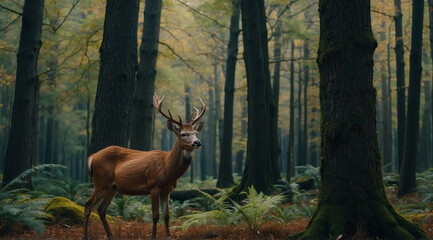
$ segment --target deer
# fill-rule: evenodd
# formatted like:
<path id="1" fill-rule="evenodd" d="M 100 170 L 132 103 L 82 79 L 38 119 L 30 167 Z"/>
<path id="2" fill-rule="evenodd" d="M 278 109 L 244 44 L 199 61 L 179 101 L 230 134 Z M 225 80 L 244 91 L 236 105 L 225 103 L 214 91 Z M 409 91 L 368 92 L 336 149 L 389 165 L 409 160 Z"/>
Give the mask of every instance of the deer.
<path id="1" fill-rule="evenodd" d="M 83 227 L 83 239 L 87 239 L 88 233 L 88 219 L 93 207 L 102 200 L 98 208 L 98 213 L 108 238 L 112 240 L 113 236 L 106 218 L 107 209 L 117 192 L 127 195 L 150 195 L 151 201 L 153 222 L 152 239 L 156 238 L 157 223 L 159 219 L 159 200 L 161 203 L 165 226 L 165 232 L 167 239 L 170 235 L 169 226 L 169 197 L 170 193 L 177 185 L 177 181 L 188 169 L 192 162 L 192 152 L 201 146 L 201 142 L 196 136 L 204 126 L 204 122 L 196 123 L 204 114 L 207 108 L 200 97 L 201 107 L 200 111 L 194 106 L 195 111 L 191 115 L 188 124 L 182 124 L 182 118 L 178 115 L 179 120 L 175 120 L 168 108 L 168 115 L 162 111 L 162 106 L 165 96 L 161 98 L 155 93 L 153 97 L 153 103 L 154 107 L 161 115 L 167 119 L 167 128 L 176 135 L 177 138 L 172 148 L 169 152 L 157 150 L 147 151 L 142 151 L 130 149 L 118 146 L 109 146 L 89 156 L 87 160 L 87 165 L 91 176 L 93 180 L 94 189 L 92 194 L 85 204 Z"/>

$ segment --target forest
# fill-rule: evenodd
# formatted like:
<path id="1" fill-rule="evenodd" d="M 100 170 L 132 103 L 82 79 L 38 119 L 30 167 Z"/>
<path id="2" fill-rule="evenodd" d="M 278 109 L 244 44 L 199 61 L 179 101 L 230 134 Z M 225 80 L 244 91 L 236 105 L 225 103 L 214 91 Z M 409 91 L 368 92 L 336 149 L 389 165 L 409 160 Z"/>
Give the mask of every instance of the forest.
<path id="1" fill-rule="evenodd" d="M 202 239 L 433 239 L 433 0 L 376 0 L 354 1 L 324 0 L 127 0 L 0 0 L 0 239 L 147 239 L 151 238 Z"/>

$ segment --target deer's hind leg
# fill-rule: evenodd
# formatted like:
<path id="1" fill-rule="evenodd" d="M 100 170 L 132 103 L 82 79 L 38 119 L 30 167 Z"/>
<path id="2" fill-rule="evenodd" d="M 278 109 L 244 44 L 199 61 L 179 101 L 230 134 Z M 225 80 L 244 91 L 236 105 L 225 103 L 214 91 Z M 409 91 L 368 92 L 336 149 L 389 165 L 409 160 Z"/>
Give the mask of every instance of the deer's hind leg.
<path id="1" fill-rule="evenodd" d="M 106 218 L 106 213 L 109 206 L 113 198 L 117 192 L 117 190 L 116 186 L 112 186 L 112 188 L 104 193 L 103 199 L 99 207 L 98 208 L 98 213 L 102 223 L 106 232 L 107 236 L 109 239 L 113 237 L 113 235 L 110 228 Z"/>
<path id="2" fill-rule="evenodd" d="M 95 188 L 90 198 L 86 201 L 85 206 L 83 224 L 83 239 L 87 239 L 88 231 L 88 220 L 91 212 L 94 206 L 103 198 L 104 194 L 105 191 L 103 189 L 99 189 Z"/>

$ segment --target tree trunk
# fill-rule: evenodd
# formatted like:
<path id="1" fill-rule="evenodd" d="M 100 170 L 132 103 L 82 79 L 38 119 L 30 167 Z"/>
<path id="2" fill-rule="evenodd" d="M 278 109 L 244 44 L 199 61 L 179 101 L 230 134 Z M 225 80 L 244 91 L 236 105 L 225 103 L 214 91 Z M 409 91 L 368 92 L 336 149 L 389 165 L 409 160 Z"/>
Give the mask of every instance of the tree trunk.
<path id="1" fill-rule="evenodd" d="M 429 168 L 432 156 L 431 155 L 431 147 L 432 143 L 431 136 L 431 112 L 430 114 L 431 106 L 431 92 L 430 81 L 424 81 L 424 91 L 425 99 L 422 124 L 420 137 L 419 156 L 419 171 L 423 171 Z"/>
<path id="2" fill-rule="evenodd" d="M 274 70 L 272 85 L 272 91 L 268 94 L 270 94 L 269 111 L 269 135 L 270 139 L 269 144 L 270 157 L 272 166 L 272 182 L 275 183 L 281 178 L 280 173 L 279 160 L 281 151 L 278 136 L 279 136 L 278 125 L 279 107 L 280 85 L 280 64 L 282 57 L 281 49 L 282 41 L 282 24 L 280 18 L 278 18 L 275 23 L 274 44 L 274 59 L 275 63 Z M 278 9 L 277 14 L 279 17 L 282 13 L 282 9 L 277 6 Z"/>
<path id="3" fill-rule="evenodd" d="M 405 74 L 404 49 L 402 25 L 402 19 L 401 0 L 394 0 L 396 11 L 394 19 L 395 23 L 395 44 L 397 85 L 397 112 L 398 130 L 397 134 L 398 142 L 398 171 L 400 171 L 403 158 L 405 136 L 406 118 L 406 103 L 405 94 L 406 90 L 405 83 Z"/>
<path id="4" fill-rule="evenodd" d="M 429 33 L 430 51 L 430 55 L 432 62 L 432 67 L 433 65 L 433 0 L 428 0 L 429 8 L 428 7 L 429 11 Z M 431 106 L 431 118 L 433 122 L 433 103 Z M 433 88 L 431 94 L 431 98 L 433 101 Z M 433 72 L 432 74 L 432 84 L 433 82 Z M 428 160 L 431 161 L 433 164 L 433 159 Z M 433 148 L 432 144 L 429 148 Z M 432 159 L 433 157 L 433 152 L 432 154 Z M 433 132 L 433 128 L 432 126 L 432 130 Z"/>
<path id="5" fill-rule="evenodd" d="M 319 166 L 318 156 L 319 146 L 316 141 L 317 140 L 313 140 L 319 135 L 317 135 L 316 127 L 314 126 L 318 125 L 319 115 L 320 115 L 319 111 L 320 110 L 315 107 L 315 104 L 313 104 L 312 111 L 312 117 L 310 121 L 310 122 L 313 127 L 311 133 L 311 138 L 313 139 L 312 143 L 311 144 L 311 165 L 315 166 L 315 167 Z M 312 87 L 316 87 L 315 79 L 313 78 L 312 77 L 311 85 Z"/>
<path id="6" fill-rule="evenodd" d="M 154 84 L 156 76 L 156 65 L 158 53 L 158 45 L 159 37 L 162 0 L 153 0 L 151 1 L 145 1 L 144 17 L 142 37 L 142 40 L 140 48 L 140 61 L 137 74 L 137 79 L 133 99 L 133 106 L 131 126 L 132 128 L 131 133 L 130 144 L 131 148 L 141 150 L 152 150 L 152 134 L 153 108 L 153 96 L 155 87 Z"/>
<path id="7" fill-rule="evenodd" d="M 299 64 L 299 73 L 298 77 L 299 81 L 298 82 L 298 94 L 297 103 L 298 107 L 297 122 L 297 134 L 298 138 L 297 144 L 298 142 L 297 149 L 297 162 L 296 166 L 305 166 L 306 162 L 303 155 L 304 151 L 303 150 L 303 143 L 302 115 L 302 111 L 303 113 L 302 104 L 302 87 L 303 83 L 302 68 L 300 62 Z"/>
<path id="8" fill-rule="evenodd" d="M 404 151 L 402 166 L 401 165 L 399 180 L 398 196 L 403 196 L 416 188 L 416 176 L 415 176 L 417 156 L 418 147 L 419 125 L 420 90 L 422 69 L 421 61 L 422 57 L 422 36 L 423 24 L 424 0 L 413 0 L 412 27 L 412 38 L 410 56 L 409 90 L 408 91 L 408 110 L 407 114 L 406 127 Z"/>
<path id="9" fill-rule="evenodd" d="M 230 187 L 234 184 L 232 172 L 232 150 L 233 128 L 233 108 L 234 102 L 235 80 L 236 65 L 237 61 L 239 28 L 240 14 L 240 0 L 233 0 L 232 4 L 233 6 L 230 28 L 230 34 L 228 46 L 226 75 L 224 101 L 224 115 L 223 132 L 222 134 L 223 138 L 221 147 L 219 171 L 218 181 L 216 186 L 222 188 Z"/>
<path id="10" fill-rule="evenodd" d="M 320 73 L 320 100 L 322 113 L 321 130 L 322 145 L 321 168 L 321 183 L 318 207 L 310 220 L 306 231 L 291 237 L 291 239 L 415 239 L 428 239 L 424 232 L 397 213 L 387 198 L 382 179 L 381 163 L 376 130 L 376 91 L 373 85 L 373 54 L 377 44 L 371 29 L 370 6 L 370 1 L 354 1 L 323 0 L 319 1 L 320 24 L 320 40 L 317 60 Z"/>
<path id="11" fill-rule="evenodd" d="M 269 110 L 267 93 L 269 93 L 268 89 L 266 85 L 269 80 L 269 65 L 267 48 L 264 48 L 264 41 L 267 46 L 267 31 L 265 25 L 265 17 L 264 0 L 256 0 L 252 1 L 242 0 L 242 22 L 244 50 L 244 58 L 247 76 L 248 98 L 248 135 L 246 163 L 241 182 L 233 191 L 231 197 L 235 199 L 241 197 L 240 193 L 247 190 L 249 186 L 253 185 L 258 192 L 268 193 L 272 192 L 272 170 L 270 167 L 269 151 L 268 140 L 269 142 L 268 133 L 269 133 L 268 116 Z"/>
<path id="12" fill-rule="evenodd" d="M 295 117 L 294 86 L 294 61 L 292 60 L 290 63 L 290 107 L 289 138 L 289 144 L 288 148 L 287 157 L 288 162 L 287 165 L 286 179 L 289 183 L 291 177 L 294 176 L 294 148 L 295 134 L 294 127 L 295 121 Z M 292 39 L 291 44 L 291 59 L 294 59 L 295 42 Z"/>
<path id="13" fill-rule="evenodd" d="M 302 155 L 304 160 L 303 160 L 305 164 L 309 163 L 307 154 L 308 146 L 308 120 L 307 122 L 308 113 L 307 108 L 308 110 L 308 103 L 307 94 L 308 90 L 309 72 L 309 68 L 308 63 L 304 63 L 304 68 L 303 72 L 304 76 L 303 95 L 303 108 L 304 106 L 303 113 L 304 117 L 303 118 L 303 139 L 302 137 L 303 143 L 303 151 Z M 309 50 L 308 39 L 304 44 L 304 58 L 308 59 L 310 57 Z"/>
<path id="14" fill-rule="evenodd" d="M 207 175 L 214 177 L 214 173 L 216 173 L 216 157 L 215 159 L 216 151 L 216 131 L 217 117 L 215 113 L 216 112 L 215 107 L 214 91 L 213 86 L 209 86 L 209 91 L 208 89 L 209 97 L 209 120 L 208 129 L 207 131 L 209 140 L 208 141 L 207 153 L 207 157 L 206 157 L 209 163 L 208 165 L 207 163 L 208 168 L 207 169 Z"/>
<path id="15" fill-rule="evenodd" d="M 134 90 L 136 69 L 137 67 L 137 32 L 139 0 L 123 1 L 107 0 L 103 39 L 100 50 L 100 67 L 97 91 L 96 96 L 94 114 L 92 124 L 92 134 L 89 155 L 111 145 L 117 145 L 126 147 L 128 144 L 131 126 L 130 126 L 132 107 L 132 97 Z"/>
<path id="16" fill-rule="evenodd" d="M 32 159 L 34 126 L 36 106 L 36 99 L 39 85 L 38 81 L 37 64 L 40 48 L 42 44 L 41 40 L 42 23 L 44 4 L 44 0 L 26 0 L 23 7 L 21 33 L 19 47 L 17 57 L 17 70 L 15 86 L 15 92 L 8 143 L 5 160 L 3 187 L 24 171 L 32 167 Z M 23 187 L 31 188 L 30 177 L 28 177 L 26 183 L 22 184 Z"/>

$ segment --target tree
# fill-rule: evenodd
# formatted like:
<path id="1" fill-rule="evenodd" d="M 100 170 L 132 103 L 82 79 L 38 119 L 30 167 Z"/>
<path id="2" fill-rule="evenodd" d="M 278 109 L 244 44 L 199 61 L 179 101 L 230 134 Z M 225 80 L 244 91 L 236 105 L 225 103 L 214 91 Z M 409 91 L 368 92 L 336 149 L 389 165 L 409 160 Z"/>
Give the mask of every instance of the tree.
<path id="1" fill-rule="evenodd" d="M 224 92 L 225 92 L 224 98 L 224 111 L 223 134 L 223 138 L 221 146 L 220 160 L 218 180 L 216 186 L 222 188 L 229 187 L 234 184 L 232 172 L 232 149 L 233 127 L 233 107 L 234 101 L 235 79 L 236 68 L 238 48 L 239 24 L 240 18 L 240 0 L 232 0 L 232 7 L 233 5 L 230 27 L 230 33 L 227 53 L 226 76 Z"/>
<path id="2" fill-rule="evenodd" d="M 294 132 L 295 117 L 294 86 L 294 62 L 293 59 L 290 63 L 290 112 L 289 129 L 290 127 L 289 134 L 289 143 L 287 155 L 288 155 L 287 160 L 287 166 L 286 179 L 289 183 L 290 182 L 290 178 L 294 175 L 294 152 L 295 130 Z M 292 39 L 291 44 L 291 58 L 294 59 L 295 42 Z"/>
<path id="3" fill-rule="evenodd" d="M 380 152 L 378 146 L 376 127 L 376 91 L 373 85 L 373 54 L 377 45 L 371 29 L 370 6 L 370 1 L 347 1 L 343 4 L 338 0 L 321 0 L 319 4 L 320 24 L 320 38 L 317 61 L 320 73 L 320 103 L 322 112 L 321 131 L 322 146 L 321 157 L 321 183 L 318 207 L 311 218 L 306 231 L 290 237 L 292 239 L 324 239 L 330 237 L 334 239 L 368 239 L 372 238 L 389 239 L 428 239 L 424 232 L 409 222 L 397 212 L 387 198 L 382 178 Z"/>
<path id="4" fill-rule="evenodd" d="M 153 110 L 153 102 L 152 97 L 154 93 L 156 73 L 156 65 L 158 53 L 158 45 L 159 37 L 162 0 L 156 0 L 152 1 L 145 1 L 144 17 L 142 39 L 140 50 L 140 63 L 138 68 L 137 79 L 133 99 L 133 112 L 131 126 L 132 126 L 130 144 L 131 148 L 139 150 L 151 150 L 152 146 L 152 132 Z"/>
<path id="5" fill-rule="evenodd" d="M 268 109 L 269 88 L 266 86 L 270 80 L 267 46 L 267 30 L 265 24 L 265 15 L 264 0 L 259 0 L 249 1 L 243 0 L 241 4 L 244 51 L 244 59 L 246 68 L 248 95 L 248 130 L 247 153 L 245 166 L 242 178 L 240 183 L 233 191 L 231 197 L 235 199 L 239 197 L 240 193 L 246 190 L 249 186 L 253 185 L 258 192 L 269 193 L 272 191 L 272 169 L 268 144 L 269 140 Z"/>
<path id="6" fill-rule="evenodd" d="M 405 74 L 404 49 L 402 23 L 402 19 L 401 0 L 394 0 L 394 3 L 396 11 L 394 19 L 395 23 L 395 45 L 397 81 L 397 117 L 398 125 L 397 129 L 398 141 L 398 171 L 400 171 L 402 160 L 403 162 L 403 155 L 404 147 L 406 112 L 405 89 Z"/>
<path id="7" fill-rule="evenodd" d="M 127 146 L 129 138 L 132 106 L 132 101 L 137 63 L 137 32 L 139 0 L 127 1 L 123 1 L 107 0 L 103 39 L 100 50 L 100 67 L 93 119 L 92 124 L 92 133 L 89 154 L 95 153 L 105 147 L 112 145 Z"/>
<path id="8" fill-rule="evenodd" d="M 32 157 L 35 126 L 35 117 L 37 94 L 39 87 L 39 83 L 37 69 L 39 53 L 42 44 L 41 39 L 43 11 L 44 9 L 44 0 L 25 0 L 22 15 L 22 25 L 18 52 L 17 57 L 17 66 L 14 99 L 8 143 L 5 160 L 3 187 L 24 171 L 32 167 Z M 29 177 L 24 185 L 28 188 L 31 186 Z"/>
<path id="9" fill-rule="evenodd" d="M 402 167 L 401 165 L 399 180 L 398 196 L 403 196 L 416 188 L 416 164 L 418 153 L 419 119 L 420 97 L 420 90 L 422 69 L 422 65 L 421 61 L 422 57 L 422 40 L 423 24 L 424 0 L 413 0 L 412 17 L 412 31 L 410 57 L 409 86 L 408 93 L 408 102 L 406 123 L 405 132 L 405 140 Z"/>

